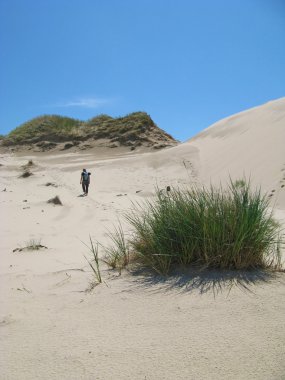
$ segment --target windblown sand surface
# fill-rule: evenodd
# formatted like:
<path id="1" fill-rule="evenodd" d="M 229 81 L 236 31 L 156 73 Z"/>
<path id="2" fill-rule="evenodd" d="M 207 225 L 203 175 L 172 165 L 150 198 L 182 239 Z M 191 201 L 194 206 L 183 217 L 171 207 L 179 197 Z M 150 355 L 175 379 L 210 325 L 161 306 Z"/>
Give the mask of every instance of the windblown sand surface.
<path id="1" fill-rule="evenodd" d="M 177 379 L 285 379 L 285 274 L 210 272 L 181 273 L 166 280 L 153 276 L 133 275 L 127 271 L 120 276 L 102 266 L 103 283 L 93 288 L 94 281 L 91 270 L 84 256 L 91 257 L 88 251 L 89 237 L 104 244 L 108 243 L 108 232 L 133 202 L 140 202 L 153 195 L 155 185 L 162 189 L 168 186 L 186 186 L 190 184 L 227 183 L 229 173 L 234 180 L 250 174 L 253 184 L 258 184 L 270 195 L 276 218 L 285 224 L 285 98 L 225 119 L 214 125 L 187 143 L 156 153 L 136 154 L 132 153 L 114 157 L 108 150 L 102 155 L 95 154 L 29 155 L 16 156 L 4 154 L 0 158 L 1 245 L 0 284 L 1 288 L 0 313 L 0 353 L 1 379 L 132 379 L 136 380 Z M 81 197 L 80 175 L 83 166 L 92 172 L 89 197 Z M 13 250 L 27 246 L 32 238 L 48 248 L 38 250 Z M 19 178 L 23 170 L 22 166 L 31 159 L 36 164 L 30 168 L 33 175 L 26 178 Z M 47 200 L 59 195 L 62 206 L 48 204 Z"/>

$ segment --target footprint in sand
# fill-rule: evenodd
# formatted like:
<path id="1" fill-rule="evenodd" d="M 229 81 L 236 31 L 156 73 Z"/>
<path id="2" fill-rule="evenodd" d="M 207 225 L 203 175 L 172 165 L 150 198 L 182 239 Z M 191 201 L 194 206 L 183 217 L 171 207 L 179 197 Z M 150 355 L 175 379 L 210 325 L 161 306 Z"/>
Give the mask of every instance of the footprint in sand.
<path id="1" fill-rule="evenodd" d="M 280 183 L 280 188 L 284 188 L 285 186 L 285 164 L 282 166 L 284 166 L 281 170 L 282 177 L 279 183 Z"/>
<path id="2" fill-rule="evenodd" d="M 285 188 L 285 164 L 284 166 L 281 170 L 281 176 L 282 174 L 281 178 L 282 177 L 280 181 L 279 180 L 280 189 L 278 189 L 277 195 L 279 192 L 279 190 Z M 274 196 L 276 191 L 275 189 L 272 189 L 268 196 L 270 198 Z"/>

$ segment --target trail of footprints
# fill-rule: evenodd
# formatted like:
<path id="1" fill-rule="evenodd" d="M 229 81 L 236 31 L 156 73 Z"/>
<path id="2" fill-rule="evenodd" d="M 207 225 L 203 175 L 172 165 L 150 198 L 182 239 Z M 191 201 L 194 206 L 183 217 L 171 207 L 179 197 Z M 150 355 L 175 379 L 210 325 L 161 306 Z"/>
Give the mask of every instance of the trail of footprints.
<path id="1" fill-rule="evenodd" d="M 198 178 L 198 173 L 197 169 L 194 165 L 190 160 L 183 159 L 182 163 L 186 170 L 188 174 L 191 177 L 195 180 L 199 179 Z"/>
<path id="2" fill-rule="evenodd" d="M 285 164 L 283 164 L 283 168 L 281 170 L 281 180 L 279 182 L 279 186 L 278 191 L 280 191 L 280 189 L 284 189 L 285 187 Z M 269 197 L 273 197 L 276 191 L 276 189 L 272 189 L 268 196 Z"/>
<path id="3" fill-rule="evenodd" d="M 282 178 L 280 182 L 281 188 L 284 188 L 285 186 L 285 165 L 284 163 L 282 170 L 281 169 L 282 177 Z"/>

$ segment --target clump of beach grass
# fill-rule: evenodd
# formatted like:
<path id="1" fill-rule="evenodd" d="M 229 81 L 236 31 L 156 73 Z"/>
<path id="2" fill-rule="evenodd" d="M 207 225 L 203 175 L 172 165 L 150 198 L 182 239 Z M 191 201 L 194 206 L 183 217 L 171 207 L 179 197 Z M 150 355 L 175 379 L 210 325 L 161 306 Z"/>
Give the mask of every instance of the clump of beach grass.
<path id="1" fill-rule="evenodd" d="M 129 264 L 130 260 L 130 249 L 128 241 L 126 240 L 124 232 L 121 223 L 119 223 L 118 227 L 114 227 L 114 232 L 110 232 L 108 235 L 111 241 L 111 245 L 107 246 L 108 247 L 103 247 L 105 255 L 103 260 L 110 268 L 119 270 L 120 275 L 121 274 L 121 270 Z"/>
<path id="2" fill-rule="evenodd" d="M 129 244 L 134 260 L 147 267 L 151 268 L 161 275 L 167 275 L 171 270 L 181 265 L 186 266 L 198 266 L 208 268 L 239 270 L 262 269 L 280 269 L 280 248 L 282 241 L 280 225 L 274 220 L 272 212 L 269 208 L 268 198 L 261 194 L 261 189 L 251 190 L 249 181 L 240 180 L 235 182 L 231 180 L 228 188 L 206 188 L 174 189 L 166 195 L 158 191 L 154 200 L 146 201 L 144 205 L 136 205 L 133 210 L 126 214 L 126 218 L 134 230 L 130 240 L 123 245 Z M 115 253 L 121 251 L 122 239 L 116 231 L 119 239 L 112 239 L 115 246 L 110 257 L 116 257 Z"/>

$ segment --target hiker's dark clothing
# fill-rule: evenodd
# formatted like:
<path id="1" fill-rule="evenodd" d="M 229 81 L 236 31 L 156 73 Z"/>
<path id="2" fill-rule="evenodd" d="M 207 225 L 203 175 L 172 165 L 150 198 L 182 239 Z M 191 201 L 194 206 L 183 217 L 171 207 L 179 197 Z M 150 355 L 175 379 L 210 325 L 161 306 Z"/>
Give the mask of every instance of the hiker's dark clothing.
<path id="1" fill-rule="evenodd" d="M 82 188 L 84 193 L 87 194 L 88 194 L 89 182 L 82 181 Z"/>
<path id="2" fill-rule="evenodd" d="M 82 186 L 83 192 L 86 194 L 88 194 L 88 190 L 90 182 L 90 173 L 88 173 L 83 171 L 81 174 Z M 87 176 L 87 180 L 86 178 Z"/>

